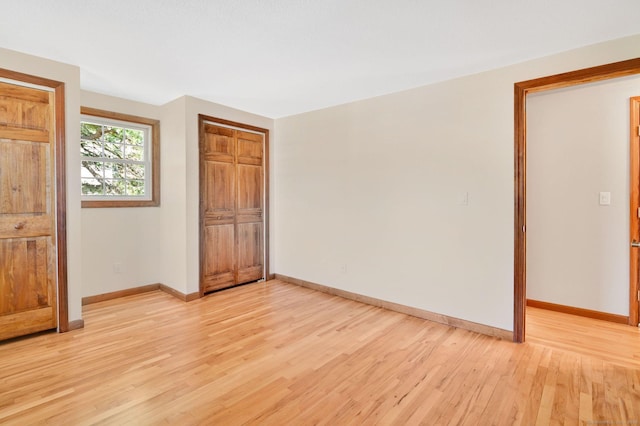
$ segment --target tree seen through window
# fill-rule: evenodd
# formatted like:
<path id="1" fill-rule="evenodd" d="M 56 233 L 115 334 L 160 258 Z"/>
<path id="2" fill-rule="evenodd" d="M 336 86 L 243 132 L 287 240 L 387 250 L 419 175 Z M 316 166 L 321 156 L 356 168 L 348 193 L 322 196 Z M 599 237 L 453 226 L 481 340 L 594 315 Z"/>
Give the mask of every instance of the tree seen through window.
<path id="1" fill-rule="evenodd" d="M 82 163 L 81 176 L 82 194 L 86 196 L 114 196 L 137 197 L 145 196 L 145 171 L 146 167 L 145 150 L 145 131 L 139 129 L 82 121 L 81 126 L 81 147 Z"/>

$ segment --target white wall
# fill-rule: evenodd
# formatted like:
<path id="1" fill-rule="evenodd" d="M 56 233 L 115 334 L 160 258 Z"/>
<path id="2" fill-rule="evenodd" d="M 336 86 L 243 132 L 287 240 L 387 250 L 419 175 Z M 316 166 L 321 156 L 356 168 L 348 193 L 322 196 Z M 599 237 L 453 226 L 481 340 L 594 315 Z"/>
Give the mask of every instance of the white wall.
<path id="1" fill-rule="evenodd" d="M 186 97 L 181 97 L 163 106 L 161 120 L 161 207 L 162 211 L 161 226 L 161 255 L 159 265 L 162 271 L 162 283 L 179 291 L 187 295 L 186 278 L 186 242 L 187 238 L 185 225 L 186 219 L 186 176 L 187 172 L 186 153 L 186 121 Z"/>
<path id="2" fill-rule="evenodd" d="M 513 84 L 519 81 L 640 56 L 640 39 L 638 35 L 500 69 L 390 95 L 276 120 L 277 141 L 274 151 L 275 186 L 275 272 L 378 298 L 508 330 L 513 330 L 513 207 L 514 198 L 513 135 Z M 459 202 L 465 192 L 469 194 L 468 206 Z"/>
<path id="3" fill-rule="evenodd" d="M 161 207 L 140 207 L 138 208 L 82 208 L 82 295 L 86 297 L 144 285 L 162 282 L 162 273 L 159 260 L 161 255 Z M 161 119 L 161 111 L 160 107 L 85 91 L 81 91 L 81 102 L 82 106 L 95 108 L 154 119 Z M 71 187 L 79 190 L 78 181 Z M 120 265 L 119 271 L 115 267 L 115 263 Z M 161 134 L 161 146 L 164 141 Z"/>
<path id="4" fill-rule="evenodd" d="M 640 77 L 636 76 L 528 95 L 527 107 L 527 298 L 628 316 L 629 309 L 629 97 L 640 96 Z M 611 192 L 611 206 L 599 206 L 600 191 Z"/>
<path id="5" fill-rule="evenodd" d="M 82 263 L 80 197 L 79 191 L 72 190 L 78 186 L 78 177 L 80 173 L 80 153 L 78 148 L 79 140 L 80 90 L 79 86 L 80 76 L 78 67 L 36 57 L 5 49 L 0 48 L 0 67 L 10 70 L 58 81 L 65 83 L 65 114 L 66 136 L 66 174 L 67 192 L 66 223 L 67 235 L 68 315 L 70 321 L 82 319 L 81 299 L 82 295 L 81 268 Z"/>

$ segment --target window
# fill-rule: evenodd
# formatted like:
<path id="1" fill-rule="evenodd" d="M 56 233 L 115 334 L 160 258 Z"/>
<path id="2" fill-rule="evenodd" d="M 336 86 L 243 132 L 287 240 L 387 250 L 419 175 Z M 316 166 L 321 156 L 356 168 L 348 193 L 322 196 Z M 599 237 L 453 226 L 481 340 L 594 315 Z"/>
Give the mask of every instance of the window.
<path id="1" fill-rule="evenodd" d="M 159 205 L 159 121 L 135 116 L 81 107 L 80 145 L 81 157 L 81 185 L 82 207 L 138 207 Z"/>

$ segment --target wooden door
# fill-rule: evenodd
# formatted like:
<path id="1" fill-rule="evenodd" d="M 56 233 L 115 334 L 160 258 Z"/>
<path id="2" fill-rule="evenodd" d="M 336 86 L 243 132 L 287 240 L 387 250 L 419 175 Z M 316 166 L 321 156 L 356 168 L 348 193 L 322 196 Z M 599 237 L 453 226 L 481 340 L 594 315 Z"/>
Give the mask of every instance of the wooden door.
<path id="1" fill-rule="evenodd" d="M 237 173 L 237 224 L 236 228 L 237 248 L 237 283 L 244 283 L 258 280 L 263 278 L 263 196 L 264 179 L 263 174 L 263 136 L 255 133 L 236 131 Z"/>
<path id="2" fill-rule="evenodd" d="M 54 92 L 0 82 L 0 340 L 57 327 L 56 276 L 55 159 Z"/>
<path id="3" fill-rule="evenodd" d="M 263 135 L 216 125 L 202 121 L 200 130 L 201 134 L 200 152 L 201 260 L 200 288 L 202 294 L 212 291 L 264 278 L 264 170 L 263 166 L 264 140 Z"/>

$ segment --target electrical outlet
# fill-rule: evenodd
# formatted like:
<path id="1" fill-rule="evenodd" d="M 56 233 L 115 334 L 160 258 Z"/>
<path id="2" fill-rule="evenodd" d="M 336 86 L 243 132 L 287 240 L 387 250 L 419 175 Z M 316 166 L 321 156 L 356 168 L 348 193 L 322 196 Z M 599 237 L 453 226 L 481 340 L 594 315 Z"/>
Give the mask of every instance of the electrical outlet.
<path id="1" fill-rule="evenodd" d="M 340 271 L 342 274 L 346 274 L 347 272 L 347 264 L 341 264 L 340 267 Z"/>
<path id="2" fill-rule="evenodd" d="M 122 273 L 122 263 L 120 262 L 115 262 L 113 265 L 113 269 L 114 273 L 118 274 Z"/>

